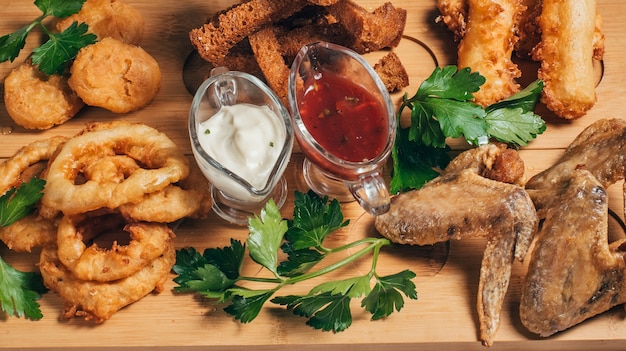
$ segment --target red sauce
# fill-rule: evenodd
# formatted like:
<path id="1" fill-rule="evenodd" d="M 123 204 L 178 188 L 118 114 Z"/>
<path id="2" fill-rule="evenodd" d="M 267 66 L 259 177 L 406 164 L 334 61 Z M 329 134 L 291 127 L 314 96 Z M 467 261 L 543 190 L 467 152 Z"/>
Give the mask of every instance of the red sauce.
<path id="1" fill-rule="evenodd" d="M 316 79 L 312 77 L 304 82 L 303 96 L 299 97 L 298 101 L 301 117 L 308 130 L 313 137 L 325 150 L 343 160 L 354 162 L 359 162 L 373 159 L 383 151 L 387 142 L 389 133 L 387 114 L 385 109 L 374 95 L 362 86 L 353 82 L 347 78 L 326 70 L 322 70 Z"/>

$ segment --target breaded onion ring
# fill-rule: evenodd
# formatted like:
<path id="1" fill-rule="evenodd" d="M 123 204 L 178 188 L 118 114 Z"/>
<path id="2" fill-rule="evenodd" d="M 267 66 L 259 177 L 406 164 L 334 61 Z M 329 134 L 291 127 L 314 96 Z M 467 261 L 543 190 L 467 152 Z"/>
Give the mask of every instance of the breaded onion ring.
<path id="1" fill-rule="evenodd" d="M 74 277 L 70 271 L 58 260 L 56 245 L 50 245 L 43 248 L 41 253 L 39 265 L 43 279 L 45 285 L 65 301 L 65 310 L 62 315 L 63 318 L 81 317 L 100 323 L 108 319 L 123 307 L 137 301 L 152 292 L 161 292 L 165 283 L 169 278 L 169 273 L 176 259 L 174 244 L 170 242 L 164 248 L 164 254 L 148 263 L 144 268 L 132 275 L 117 281 L 107 283 L 81 280 Z"/>
<path id="2" fill-rule="evenodd" d="M 4 101 L 8 113 L 15 123 L 25 128 L 43 130 L 51 128 L 56 125 L 62 124 L 74 117 L 84 106 L 83 102 L 68 84 L 68 76 L 53 75 L 49 76 L 39 71 L 37 67 L 32 65 L 30 60 L 23 63 L 13 70 L 6 78 L 4 82 Z"/>
<path id="3" fill-rule="evenodd" d="M 28 171 L 30 167 L 40 162 L 49 160 L 53 155 L 59 146 L 63 144 L 67 139 L 67 137 L 57 136 L 46 139 L 35 141 L 19 149 L 15 154 L 0 165 L 0 196 L 11 188 L 19 186 L 23 182 L 28 180 L 24 173 Z M 36 213 L 33 213 L 15 222 L 9 226 L 0 226 L 0 239 L 6 244 L 9 249 L 20 252 L 30 252 L 32 248 L 40 246 L 55 240 L 56 236 L 56 226 L 53 220 L 43 218 Z"/>
<path id="4" fill-rule="evenodd" d="M 49 138 L 35 141 L 22 147 L 12 156 L 4 162 L 0 164 L 0 195 L 4 194 L 8 189 L 18 186 L 23 182 L 27 180 L 22 178 L 22 174 L 30 167 L 35 164 L 42 161 L 46 161 L 50 159 L 59 146 L 66 142 L 68 138 L 61 136 L 56 136 Z"/>
<path id="5" fill-rule="evenodd" d="M 133 158 L 125 155 L 116 155 L 112 156 L 105 156 L 87 164 L 83 174 L 86 178 L 99 183 L 109 182 L 120 183 L 140 167 Z"/>
<path id="6" fill-rule="evenodd" d="M 177 184 L 172 184 L 158 192 L 148 194 L 138 203 L 133 203 L 125 204 L 119 207 L 119 211 L 124 217 L 139 221 L 144 221 L 166 223 L 174 222 L 185 217 L 196 218 L 204 218 L 211 211 L 212 200 L 209 186 L 206 179 L 197 166 L 192 166 L 188 177 Z"/>
<path id="7" fill-rule="evenodd" d="M 161 79 L 161 72 L 157 61 L 148 53 L 140 47 L 125 43 L 111 37 L 107 37 L 96 43 L 82 48 L 77 55 L 70 69 L 71 73 L 68 84 L 87 105 L 103 108 L 115 113 L 124 113 L 140 109 L 148 105 L 156 96 L 160 89 Z"/>
<path id="8" fill-rule="evenodd" d="M 189 172 L 188 161 L 173 141 L 153 128 L 143 124 L 132 124 L 120 121 L 108 123 L 96 123 L 89 125 L 83 133 L 70 139 L 65 143 L 49 166 L 45 191 L 41 201 L 42 205 L 70 215 L 84 213 L 102 208 L 114 209 L 125 203 L 137 203 L 148 193 L 156 192 L 187 177 Z M 77 177 L 84 174 L 90 162 L 98 158 L 116 155 L 128 155 L 143 167 L 136 170 L 121 182 L 112 181 L 99 182 L 86 178 L 83 183 L 77 185 Z"/>
<path id="9" fill-rule="evenodd" d="M 31 252 L 32 248 L 46 245 L 55 241 L 57 233 L 57 228 L 54 221 L 42 217 L 35 214 L 31 214 L 16 221 L 9 226 L 0 226 L 0 238 L 6 245 L 10 249 L 17 252 Z"/>
<path id="10" fill-rule="evenodd" d="M 94 243 L 87 246 L 84 241 L 93 239 L 106 230 L 115 229 L 122 220 L 114 218 L 119 214 L 112 214 L 95 217 L 83 216 L 72 217 L 64 216 L 59 223 L 57 235 L 58 259 L 77 279 L 108 282 L 124 278 L 138 272 L 154 259 L 162 255 L 165 249 L 172 241 L 174 234 L 165 224 L 140 222 L 126 224 L 123 229 L 130 234 L 130 242 L 126 245 L 119 245 L 115 241 L 110 249 L 103 248 Z"/>

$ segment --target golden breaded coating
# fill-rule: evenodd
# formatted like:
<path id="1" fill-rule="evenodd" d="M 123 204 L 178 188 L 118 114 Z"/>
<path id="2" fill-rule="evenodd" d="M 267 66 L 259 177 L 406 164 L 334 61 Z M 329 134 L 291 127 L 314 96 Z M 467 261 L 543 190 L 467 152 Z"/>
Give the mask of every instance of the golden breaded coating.
<path id="1" fill-rule="evenodd" d="M 468 0 L 437 0 L 437 7 L 441 14 L 436 20 L 438 22 L 443 21 L 449 30 L 453 33 L 455 42 L 456 41 L 460 40 L 465 34 L 467 22 L 466 24 L 468 13 Z"/>
<path id="2" fill-rule="evenodd" d="M 71 68 L 71 75 L 68 82 L 70 86 L 83 100 L 87 105 L 105 108 L 115 113 L 124 113 L 139 109 L 149 104 L 155 97 L 160 89 L 161 73 L 158 63 L 153 57 L 140 47 L 124 43 L 116 39 L 108 37 L 96 43 L 80 50 Z"/>
<path id="3" fill-rule="evenodd" d="M 541 61 L 538 77 L 544 81 L 545 85 L 541 100 L 546 106 L 560 117 L 566 119 L 575 119 L 584 116 L 588 110 L 594 106 L 597 100 L 595 89 L 596 84 L 593 64 L 594 50 L 594 44 L 598 23 L 595 0 L 587 0 L 575 2 L 566 2 L 551 0 L 544 0 L 539 23 L 542 33 L 542 38 L 534 53 L 534 58 Z"/>
<path id="4" fill-rule="evenodd" d="M 478 72 L 487 80 L 474 95 L 476 103 L 482 106 L 487 106 L 510 96 L 519 91 L 520 87 L 515 78 L 521 77 L 521 72 L 517 66 L 512 60 L 512 54 L 516 40 L 515 34 L 518 18 L 522 7 L 521 0 L 468 0 L 469 8 L 466 32 L 458 47 L 458 68 L 470 67 L 473 72 Z"/>
<path id="5" fill-rule="evenodd" d="M 62 31 L 68 27 L 74 22 L 83 22 L 87 24 L 90 32 L 98 36 L 99 40 L 105 37 L 112 37 L 127 43 L 137 45 L 143 37 L 144 31 L 144 17 L 133 6 L 116 0 L 87 0 L 84 4 L 80 12 L 71 16 L 58 20 L 56 27 L 57 31 Z"/>
<path id="6" fill-rule="evenodd" d="M 29 60 L 20 65 L 9 74 L 4 81 L 4 100 L 7 111 L 15 123 L 28 129 L 37 129 L 44 130 L 65 122 L 75 116 L 85 104 L 70 87 L 66 76 L 53 75 L 49 76 L 39 71 L 37 67 L 32 65 Z"/>

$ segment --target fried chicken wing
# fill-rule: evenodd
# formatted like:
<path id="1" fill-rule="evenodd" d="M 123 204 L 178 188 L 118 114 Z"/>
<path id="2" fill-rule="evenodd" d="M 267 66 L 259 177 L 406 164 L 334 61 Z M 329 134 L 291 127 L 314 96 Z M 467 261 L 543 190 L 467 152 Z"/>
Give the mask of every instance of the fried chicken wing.
<path id="1" fill-rule="evenodd" d="M 501 160 L 511 160 L 511 157 L 502 158 L 506 147 L 490 144 L 464 152 L 452 161 L 440 177 L 430 182 L 422 188 L 401 194 L 393 198 L 389 212 L 376 217 L 375 222 L 376 229 L 384 236 L 397 243 L 416 245 L 426 245 L 449 240 L 473 237 L 487 237 L 487 242 L 481 268 L 477 306 L 480 325 L 480 337 L 485 345 L 491 345 L 499 324 L 499 318 L 503 301 L 507 290 L 514 258 L 522 260 L 526 254 L 538 225 L 537 215 L 531 199 L 521 186 L 502 182 L 483 177 L 497 167 L 516 168 L 513 164 L 503 164 Z M 520 175 L 508 179 L 514 182 L 519 181 Z M 514 163 L 523 161 L 518 158 Z"/>
<path id="2" fill-rule="evenodd" d="M 626 121 L 621 119 L 601 119 L 585 128 L 572 142 L 558 161 L 549 168 L 531 178 L 526 184 L 526 189 L 532 197 L 540 216 L 544 209 L 549 206 L 552 200 L 551 195 L 554 191 L 554 186 L 562 176 L 570 174 L 578 169 L 588 169 L 600 183 L 605 187 L 625 178 L 626 174 Z"/>
<path id="3" fill-rule="evenodd" d="M 522 323 L 527 329 L 544 337 L 568 328 L 626 301 L 626 288 L 624 252 L 617 252 L 619 245 L 610 249 L 608 242 L 608 201 L 605 189 L 589 170 L 580 169 L 563 176 L 554 184 L 555 192 L 551 205 L 545 212 L 545 220 L 532 253 L 520 303 L 520 315 Z"/>
<path id="4" fill-rule="evenodd" d="M 617 119 L 604 119 L 593 123 L 580 133 L 566 150 L 563 156 L 551 167 L 531 178 L 525 186 L 537 209 L 539 218 L 544 220 L 532 252 L 520 304 L 520 318 L 527 329 L 542 336 L 548 336 L 573 326 L 612 307 L 626 302 L 626 262 L 626 239 L 609 244 L 608 231 L 608 204 L 606 187 L 624 178 L 626 167 L 626 121 Z"/>

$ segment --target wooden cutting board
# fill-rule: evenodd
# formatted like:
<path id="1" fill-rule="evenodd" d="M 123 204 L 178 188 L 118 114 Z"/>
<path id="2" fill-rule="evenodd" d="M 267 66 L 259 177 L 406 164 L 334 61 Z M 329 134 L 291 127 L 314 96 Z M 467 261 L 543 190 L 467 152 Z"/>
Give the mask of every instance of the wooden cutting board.
<path id="1" fill-rule="evenodd" d="M 400 247 L 386 250 L 382 259 L 384 270 L 393 273 L 407 268 L 415 271 L 419 300 L 409 300 L 402 311 L 380 321 L 371 321 L 354 306 L 354 323 L 347 331 L 336 334 L 314 330 L 304 324 L 304 319 L 294 316 L 280 308 L 268 307 L 250 324 L 239 324 L 211 302 L 194 295 L 175 295 L 171 290 L 175 284 L 170 281 L 162 294 L 149 296 L 117 313 L 114 317 L 99 326 L 79 320 L 59 321 L 62 303 L 52 292 L 40 299 L 44 316 L 40 321 L 0 317 L 0 349 L 94 349 L 118 348 L 139 350 L 149 347 L 188 350 L 213 349 L 306 350 L 343 348 L 365 350 L 440 350 L 444 349 L 483 350 L 478 338 L 477 316 L 475 306 L 479 272 L 484 240 L 472 239 L 421 248 Z M 188 89 L 199 81 L 203 74 L 193 62 L 193 50 L 188 39 L 188 30 L 201 26 L 210 15 L 233 4 L 232 0 L 200 1 L 126 0 L 143 14 L 146 20 L 146 35 L 141 45 L 159 61 L 163 76 L 162 88 L 155 101 L 143 110 L 123 115 L 115 115 L 99 108 L 85 108 L 76 118 L 61 126 L 42 132 L 29 131 L 15 125 L 6 112 L 4 101 L 0 101 L 0 159 L 9 157 L 20 147 L 32 141 L 54 135 L 74 135 L 88 121 L 123 120 L 146 123 L 166 133 L 191 157 L 187 128 L 188 112 L 192 97 Z M 584 117 L 575 121 L 560 120 L 540 106 L 538 111 L 548 123 L 547 131 L 521 151 L 529 177 L 546 168 L 560 156 L 563 150 L 584 127 L 601 118 L 610 117 L 624 118 L 623 83 L 626 72 L 625 3 L 620 0 L 598 0 L 598 9 L 603 18 L 606 37 L 606 52 L 603 64 L 598 66 L 598 104 Z M 516 263 L 501 318 L 502 324 L 495 338 L 494 350 L 554 349 L 619 349 L 626 343 L 626 314 L 622 307 L 618 307 L 569 330 L 548 338 L 540 338 L 528 332 L 520 323 L 518 309 L 522 281 L 525 273 L 525 265 Z M 438 14 L 434 1 L 393 0 L 393 5 L 407 9 L 408 15 L 405 36 L 396 51 L 409 72 L 411 85 L 404 90 L 411 95 L 435 67 L 456 63 L 456 46 L 449 31 L 434 21 Z M 248 230 L 226 224 L 211 214 L 206 220 L 184 221 L 176 230 L 178 247 L 193 246 L 199 249 L 227 245 L 230 238 L 245 240 Z M 354 203 L 347 203 L 341 208 L 352 224 L 333 235 L 332 243 L 339 245 L 358 238 L 377 235 L 372 226 L 372 219 Z M 0 35 L 15 31 L 40 14 L 31 1 L 7 0 L 0 9 Z M 38 254 L 17 254 L 0 245 L 0 255 L 9 263 L 22 270 L 34 270 Z M 302 156 L 297 146 L 286 175 L 291 190 L 307 190 L 301 175 Z M 28 40 L 25 50 L 13 63 L 0 63 L 0 75 L 2 79 L 21 62 L 42 37 L 36 31 Z M 611 210 L 623 215 L 622 183 L 609 188 Z M 334 278 L 348 277 L 367 269 L 368 261 L 364 260 L 336 273 Z M 531 82 L 537 66 L 525 62 L 524 81 Z M 382 4 L 383 0 L 359 0 L 359 4 L 372 9 Z M 283 216 L 292 217 L 293 192 L 283 210 Z M 612 237 L 625 235 L 613 219 L 610 229 Z M 305 292 L 318 281 L 292 288 L 294 292 Z M 462 141 L 455 141 L 450 145 L 459 150 L 467 147 Z M 381 53 L 373 53 L 366 57 L 373 63 Z M 397 103 L 404 92 L 391 96 Z"/>

